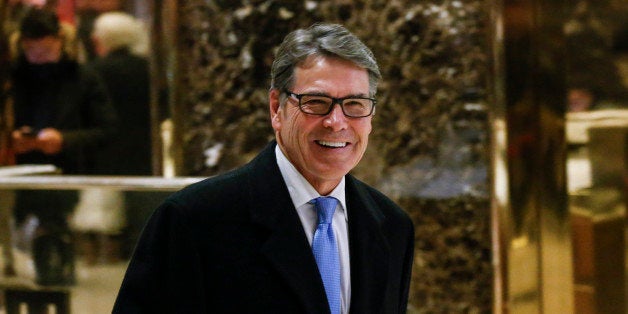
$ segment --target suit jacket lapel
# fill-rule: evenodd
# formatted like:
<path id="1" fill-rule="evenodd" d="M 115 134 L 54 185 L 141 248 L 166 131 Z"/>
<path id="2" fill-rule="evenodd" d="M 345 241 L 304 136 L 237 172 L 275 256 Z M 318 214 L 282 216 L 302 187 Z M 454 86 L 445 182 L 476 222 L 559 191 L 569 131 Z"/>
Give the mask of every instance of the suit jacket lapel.
<path id="1" fill-rule="evenodd" d="M 349 224 L 349 239 L 351 266 L 351 304 L 350 309 L 351 313 L 381 313 L 381 306 L 384 302 L 386 292 L 388 273 L 389 245 L 380 231 L 380 225 L 385 218 L 378 209 L 377 205 L 353 177 L 348 175 L 346 183 L 346 189 Z"/>
<path id="2" fill-rule="evenodd" d="M 307 313 L 326 313 L 328 309 L 324 290 L 312 252 L 293 204 L 276 162 L 274 151 L 275 143 L 273 142 L 255 159 L 249 164 L 251 171 L 249 183 L 251 216 L 253 221 L 264 226 L 269 229 L 270 234 L 262 248 L 262 252 L 281 275 L 302 301 Z"/>

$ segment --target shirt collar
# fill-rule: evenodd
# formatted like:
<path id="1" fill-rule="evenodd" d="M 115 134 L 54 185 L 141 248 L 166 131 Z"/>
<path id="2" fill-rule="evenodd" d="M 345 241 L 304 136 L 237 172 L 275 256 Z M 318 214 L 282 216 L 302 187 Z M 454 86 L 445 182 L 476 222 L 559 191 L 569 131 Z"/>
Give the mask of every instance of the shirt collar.
<path id="1" fill-rule="evenodd" d="M 298 208 L 315 198 L 321 196 L 285 156 L 279 147 L 279 144 L 275 148 L 275 153 L 278 165 L 282 176 L 286 184 L 295 208 Z M 332 196 L 339 200 L 341 207 L 345 214 L 345 219 L 347 219 L 345 188 L 345 177 L 343 177 L 338 185 L 328 196 Z"/>

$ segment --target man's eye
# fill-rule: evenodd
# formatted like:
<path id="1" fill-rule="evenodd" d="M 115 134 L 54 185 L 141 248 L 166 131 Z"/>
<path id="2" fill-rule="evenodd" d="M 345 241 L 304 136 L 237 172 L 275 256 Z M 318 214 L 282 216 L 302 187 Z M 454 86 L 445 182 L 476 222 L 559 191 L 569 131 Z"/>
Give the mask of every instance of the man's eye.
<path id="1" fill-rule="evenodd" d="M 303 99 L 303 104 L 307 106 L 327 106 L 329 102 L 329 101 L 323 98 L 310 98 L 306 99 Z"/>
<path id="2" fill-rule="evenodd" d="M 358 100 L 349 100 L 344 102 L 344 106 L 347 107 L 357 108 L 366 107 L 366 104 Z"/>

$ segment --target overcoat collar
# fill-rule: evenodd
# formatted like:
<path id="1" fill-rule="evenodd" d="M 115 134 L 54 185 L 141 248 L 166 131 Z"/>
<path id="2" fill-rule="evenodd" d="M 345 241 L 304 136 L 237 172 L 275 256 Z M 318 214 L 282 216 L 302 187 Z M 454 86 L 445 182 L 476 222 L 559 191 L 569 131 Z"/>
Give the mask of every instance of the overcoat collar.
<path id="1" fill-rule="evenodd" d="M 276 142 L 272 141 L 248 166 L 251 174 L 248 181 L 248 187 L 252 221 L 266 227 L 271 232 L 262 248 L 263 253 L 301 300 L 307 313 L 328 313 L 328 309 L 323 284 L 318 271 L 315 260 L 295 208 L 292 202 L 286 185 L 281 176 L 274 153 Z M 351 313 L 379 312 L 377 306 L 381 304 L 386 291 L 388 268 L 388 245 L 380 230 L 380 226 L 385 218 L 362 184 L 350 176 L 347 176 L 347 205 L 349 213 L 349 240 L 351 267 Z"/>

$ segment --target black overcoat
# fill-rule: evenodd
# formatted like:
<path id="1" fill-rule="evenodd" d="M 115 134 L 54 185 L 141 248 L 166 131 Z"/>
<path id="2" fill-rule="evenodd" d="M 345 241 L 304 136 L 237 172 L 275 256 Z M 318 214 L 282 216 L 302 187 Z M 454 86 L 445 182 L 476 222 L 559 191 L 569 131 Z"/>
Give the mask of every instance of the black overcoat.
<path id="1" fill-rule="evenodd" d="M 169 197 L 153 214 L 145 228 L 129 265 L 114 307 L 113 313 L 306 313 L 317 314 L 329 312 L 323 286 L 311 249 L 276 162 L 273 143 L 251 162 L 240 169 L 196 183 Z M 346 181 L 346 192 L 349 222 L 349 240 L 351 267 L 351 313 L 405 313 L 412 265 L 414 232 L 411 220 L 399 207 L 382 194 L 347 174 Z"/>

